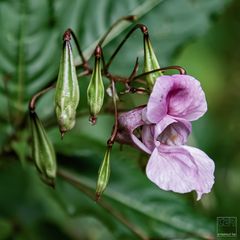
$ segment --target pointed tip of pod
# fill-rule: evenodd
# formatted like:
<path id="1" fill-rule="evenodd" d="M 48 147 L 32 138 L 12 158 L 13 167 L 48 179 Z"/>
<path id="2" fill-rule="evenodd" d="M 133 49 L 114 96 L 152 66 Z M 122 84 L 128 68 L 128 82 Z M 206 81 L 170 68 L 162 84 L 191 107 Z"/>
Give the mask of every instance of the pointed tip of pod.
<path id="1" fill-rule="evenodd" d="M 100 46 L 98 45 L 95 49 L 95 56 L 96 58 L 100 58 L 102 54 L 102 50 Z"/>
<path id="2" fill-rule="evenodd" d="M 54 190 L 55 188 L 55 179 L 51 177 L 49 177 L 41 173 L 40 172 L 40 177 L 43 182 L 47 185 L 53 188 Z"/>
<path id="3" fill-rule="evenodd" d="M 89 119 L 89 123 L 90 121 L 91 125 L 96 125 L 97 121 L 97 117 L 95 116 L 90 116 Z"/>
<path id="4" fill-rule="evenodd" d="M 98 202 L 101 198 L 101 194 L 98 192 L 96 192 L 95 197 L 95 201 Z"/>
<path id="5" fill-rule="evenodd" d="M 55 188 L 55 182 L 53 178 L 49 183 L 49 186 L 53 188 L 54 190 Z"/>
<path id="6" fill-rule="evenodd" d="M 60 130 L 61 137 L 62 141 L 65 134 L 66 131 L 64 131 Z"/>
<path id="7" fill-rule="evenodd" d="M 137 20 L 137 16 L 135 15 L 130 15 L 124 18 L 126 19 L 124 20 L 133 21 Z"/>
<path id="8" fill-rule="evenodd" d="M 71 39 L 71 29 L 67 29 L 64 34 L 63 37 L 63 41 L 70 41 Z"/>

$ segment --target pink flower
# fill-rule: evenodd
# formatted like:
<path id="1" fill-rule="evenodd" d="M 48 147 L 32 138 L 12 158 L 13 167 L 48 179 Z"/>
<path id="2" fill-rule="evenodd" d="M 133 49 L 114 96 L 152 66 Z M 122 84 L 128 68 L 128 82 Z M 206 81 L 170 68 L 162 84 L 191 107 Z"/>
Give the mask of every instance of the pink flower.
<path id="1" fill-rule="evenodd" d="M 185 145 L 188 137 L 191 132 L 191 121 L 198 119 L 206 112 L 207 106 L 205 96 L 199 82 L 191 76 L 185 75 L 175 75 L 171 76 L 162 76 L 157 79 L 147 105 L 144 109 L 142 106 L 131 111 L 120 114 L 119 119 L 119 131 L 117 137 L 118 142 L 132 145 L 151 155 L 146 168 L 146 173 L 149 179 L 159 187 L 164 190 L 169 190 L 180 193 L 185 193 L 195 190 L 198 196 L 197 201 L 201 198 L 202 194 L 210 192 L 214 181 L 214 162 L 203 152 L 196 148 Z"/>

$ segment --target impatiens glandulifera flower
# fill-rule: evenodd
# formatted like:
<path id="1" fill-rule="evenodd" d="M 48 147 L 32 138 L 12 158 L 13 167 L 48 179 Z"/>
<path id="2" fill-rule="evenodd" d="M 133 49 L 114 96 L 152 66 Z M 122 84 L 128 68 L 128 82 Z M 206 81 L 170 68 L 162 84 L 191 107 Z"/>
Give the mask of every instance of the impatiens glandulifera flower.
<path id="1" fill-rule="evenodd" d="M 96 191 L 96 200 L 98 201 L 102 194 L 106 188 L 109 180 L 110 174 L 110 155 L 112 147 L 108 146 L 105 154 L 104 157 L 103 161 L 99 169 L 98 176 Z"/>
<path id="2" fill-rule="evenodd" d="M 148 72 L 153 70 L 156 69 L 160 68 L 157 58 L 152 47 L 152 45 L 148 34 L 144 34 L 144 72 Z M 159 71 L 146 75 L 146 77 L 147 85 L 150 91 L 151 91 L 157 78 L 158 77 L 162 75 L 163 74 Z"/>
<path id="3" fill-rule="evenodd" d="M 145 108 L 139 108 L 119 115 L 119 132 L 116 140 L 120 142 L 133 145 L 151 155 L 146 168 L 146 173 L 149 179 L 163 190 L 169 190 L 180 193 L 185 193 L 195 190 L 198 196 L 197 201 L 201 198 L 202 194 L 210 192 L 214 181 L 214 162 L 203 152 L 196 148 L 185 145 L 188 137 L 191 132 L 191 121 L 198 119 L 206 112 L 207 106 L 205 96 L 199 82 L 193 77 L 186 75 L 175 75 L 171 76 L 162 76 L 157 79 L 147 105 Z M 138 135 L 136 135 L 136 129 L 138 129 Z"/>
<path id="4" fill-rule="evenodd" d="M 89 108 L 91 117 L 90 116 L 90 121 L 94 124 L 96 123 L 97 115 L 100 111 L 102 107 L 104 99 L 104 86 L 102 78 L 101 69 L 101 61 L 100 63 L 101 57 L 101 48 L 98 46 L 95 51 L 95 64 L 91 79 L 87 90 L 87 95 Z"/>
<path id="5" fill-rule="evenodd" d="M 43 181 L 47 184 L 51 186 L 54 186 L 54 182 L 56 177 L 56 172 L 57 168 L 55 152 L 52 144 L 48 137 L 46 132 L 43 126 L 36 113 L 34 112 L 35 113 L 30 113 L 30 118 L 32 133 L 33 147 L 32 151 L 33 157 L 33 159 Z"/>
<path id="6" fill-rule="evenodd" d="M 73 128 L 75 124 L 76 110 L 79 103 L 80 94 L 79 89 L 77 76 L 73 58 L 72 50 L 70 42 L 71 38 L 71 34 L 67 30 L 64 36 L 63 50 L 61 58 L 59 71 L 57 83 L 56 87 L 55 102 L 55 109 L 60 131 L 62 135 Z"/>

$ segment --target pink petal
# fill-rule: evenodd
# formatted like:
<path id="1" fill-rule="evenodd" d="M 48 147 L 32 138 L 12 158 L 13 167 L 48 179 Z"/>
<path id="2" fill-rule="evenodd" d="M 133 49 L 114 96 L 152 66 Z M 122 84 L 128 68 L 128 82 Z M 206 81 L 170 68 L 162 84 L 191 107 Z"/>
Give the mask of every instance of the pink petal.
<path id="1" fill-rule="evenodd" d="M 131 136 L 132 142 L 136 145 L 134 146 L 141 150 L 149 154 L 151 154 L 152 150 L 147 147 L 149 146 L 147 146 L 138 138 L 133 134 L 131 134 Z"/>
<path id="2" fill-rule="evenodd" d="M 169 92 L 172 88 L 174 83 L 171 76 L 160 76 L 156 81 L 148 102 L 146 112 L 146 119 L 152 123 L 158 123 L 165 116 L 166 116 L 168 109 L 167 97 Z"/>
<path id="3" fill-rule="evenodd" d="M 145 112 L 143 112 L 143 119 L 146 119 L 152 123 L 157 123 L 163 119 L 167 114 L 173 117 L 185 119 L 189 121 L 195 120 L 201 117 L 207 110 L 207 105 L 204 93 L 200 85 L 200 82 L 191 76 L 187 75 L 178 75 L 166 76 L 162 76 L 157 79 L 147 105 L 147 108 Z"/>
<path id="4" fill-rule="evenodd" d="M 202 151 L 200 149 L 188 146 L 184 146 L 182 147 L 186 150 L 193 156 L 198 167 L 198 185 L 196 189 L 198 196 L 197 200 L 200 200 L 202 195 L 202 194 L 210 192 L 212 187 L 214 183 L 214 175 L 215 165 L 212 159 L 211 159 Z"/>
<path id="5" fill-rule="evenodd" d="M 130 111 L 121 113 L 119 114 L 118 119 L 119 125 L 120 127 L 128 130 L 131 131 L 144 124 L 143 120 L 142 119 L 142 113 L 143 107 L 137 107 Z"/>
<path id="6" fill-rule="evenodd" d="M 154 133 L 155 129 L 153 128 L 156 126 L 152 125 L 143 125 L 142 130 L 142 141 L 145 146 L 151 151 L 150 153 L 151 155 L 151 153 L 154 149 L 155 148 Z"/>
<path id="7" fill-rule="evenodd" d="M 202 194 L 210 192 L 211 189 L 214 182 L 214 164 L 212 160 L 204 153 L 198 149 L 186 146 L 179 147 L 177 146 L 160 146 L 157 148 L 155 148 L 150 158 L 146 168 L 146 173 L 149 179 L 153 182 L 159 187 L 164 190 L 168 190 L 180 193 L 186 193 L 195 190 L 198 195 L 197 201 L 201 198 Z"/>
<path id="8" fill-rule="evenodd" d="M 169 100 L 168 101 L 168 114 L 172 116 L 183 118 L 189 121 L 195 120 L 201 117 L 207 110 L 207 105 L 204 92 L 201 87 L 200 82 L 191 76 L 187 75 L 173 75 L 172 80 L 174 84 L 171 90 L 168 95 Z"/>
<path id="9" fill-rule="evenodd" d="M 116 142 L 117 141 L 122 144 L 128 144 L 132 145 L 132 139 L 131 135 L 136 128 L 144 124 L 141 117 L 142 115 L 142 107 L 140 108 L 136 108 L 130 111 L 119 114 L 118 119 L 118 130 L 116 138 Z"/>
<path id="10" fill-rule="evenodd" d="M 132 110 L 133 111 L 124 112 L 120 114 L 119 113 L 118 121 L 119 127 L 118 132 L 115 140 L 122 144 L 126 144 L 134 146 L 145 152 L 149 154 L 151 154 L 151 150 L 146 147 L 137 136 L 134 135 L 134 130 L 143 125 L 144 123 L 142 119 L 142 111 L 143 107 L 139 107 Z"/>

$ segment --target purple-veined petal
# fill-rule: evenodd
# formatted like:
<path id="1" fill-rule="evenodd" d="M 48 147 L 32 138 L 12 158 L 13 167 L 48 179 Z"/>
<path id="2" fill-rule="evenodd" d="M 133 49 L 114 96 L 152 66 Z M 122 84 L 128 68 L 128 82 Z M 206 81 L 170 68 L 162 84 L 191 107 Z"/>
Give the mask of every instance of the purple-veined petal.
<path id="1" fill-rule="evenodd" d="M 130 111 L 126 112 L 120 113 L 118 117 L 118 131 L 116 137 L 116 141 L 117 141 L 122 144 L 127 144 L 132 145 L 132 139 L 131 135 L 136 128 L 144 124 L 141 117 L 142 115 L 142 107 L 140 108 L 136 108 Z"/>
<path id="2" fill-rule="evenodd" d="M 214 182 L 214 164 L 212 160 L 204 153 L 198 149 L 186 146 L 164 146 L 160 145 L 154 149 L 147 165 L 146 170 L 147 177 L 153 182 L 160 188 L 164 190 L 168 190 L 180 193 L 186 193 L 195 190 L 198 195 L 197 201 L 201 198 L 202 194 L 210 192 L 211 189 Z"/>
<path id="3" fill-rule="evenodd" d="M 154 135 L 155 127 L 152 123 L 152 125 L 143 125 L 142 130 L 142 141 L 145 146 L 151 151 L 150 153 L 150 155 L 153 150 L 154 150 L 155 146 Z"/>
<path id="4" fill-rule="evenodd" d="M 132 133 L 131 136 L 132 141 L 136 147 L 145 152 L 149 154 L 151 154 L 152 150 L 147 147 L 149 146 L 147 146 L 138 138 Z"/>
<path id="5" fill-rule="evenodd" d="M 200 149 L 188 146 L 183 146 L 183 148 L 189 152 L 193 157 L 198 167 L 198 185 L 196 189 L 198 197 L 197 196 L 197 200 L 200 200 L 202 196 L 202 194 L 210 192 L 212 187 L 214 183 L 214 175 L 215 165 L 212 159 L 209 158 L 207 154 L 206 154 L 202 151 Z"/>
<path id="6" fill-rule="evenodd" d="M 124 112 L 120 113 L 118 117 L 119 127 L 126 129 L 130 131 L 131 131 L 144 124 L 143 120 L 142 119 L 142 114 L 143 106 L 135 108 L 133 110 L 126 112 Z"/>
<path id="7" fill-rule="evenodd" d="M 195 120 L 201 117 L 207 110 L 207 105 L 204 92 L 201 87 L 200 82 L 191 76 L 187 75 L 181 75 L 177 74 L 170 76 L 163 76 L 159 77 L 156 81 L 148 102 L 146 111 L 143 112 L 143 118 L 152 123 L 157 123 L 163 119 L 167 114 L 176 118 L 182 118 L 191 121 Z"/>
<path id="8" fill-rule="evenodd" d="M 171 76 L 160 76 L 156 81 L 148 102 L 147 107 L 145 114 L 147 116 L 143 117 L 145 118 L 152 123 L 157 123 L 160 121 L 166 116 L 168 109 L 167 97 L 169 92 L 172 88 L 174 83 Z"/>
<path id="9" fill-rule="evenodd" d="M 173 75 L 172 80 L 174 83 L 172 88 L 168 95 L 168 114 L 176 117 L 183 118 L 189 121 L 195 120 L 201 117 L 207 110 L 207 105 L 205 95 L 201 87 L 200 82 L 193 77 L 188 75 Z"/>

